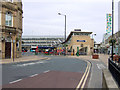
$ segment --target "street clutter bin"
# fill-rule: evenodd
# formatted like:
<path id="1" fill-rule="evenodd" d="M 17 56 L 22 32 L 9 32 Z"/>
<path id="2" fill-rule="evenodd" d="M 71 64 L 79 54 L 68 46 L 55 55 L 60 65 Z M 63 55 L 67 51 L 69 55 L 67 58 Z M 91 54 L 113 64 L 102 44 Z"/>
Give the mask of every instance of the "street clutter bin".
<path id="1" fill-rule="evenodd" d="M 92 55 L 92 59 L 99 59 L 99 55 Z"/>

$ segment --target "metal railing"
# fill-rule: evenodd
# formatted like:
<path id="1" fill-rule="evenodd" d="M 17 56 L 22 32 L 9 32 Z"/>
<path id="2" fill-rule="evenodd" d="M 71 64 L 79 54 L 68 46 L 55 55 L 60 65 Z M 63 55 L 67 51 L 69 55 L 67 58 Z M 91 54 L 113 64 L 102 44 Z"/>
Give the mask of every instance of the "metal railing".
<path id="1" fill-rule="evenodd" d="M 109 65 L 108 67 L 110 71 L 117 83 L 120 88 L 120 61 L 119 63 L 120 59 L 119 57 L 119 61 L 115 61 L 110 58 L 109 58 L 108 62 L 109 60 L 108 64 L 109 62 L 108 66 Z"/>

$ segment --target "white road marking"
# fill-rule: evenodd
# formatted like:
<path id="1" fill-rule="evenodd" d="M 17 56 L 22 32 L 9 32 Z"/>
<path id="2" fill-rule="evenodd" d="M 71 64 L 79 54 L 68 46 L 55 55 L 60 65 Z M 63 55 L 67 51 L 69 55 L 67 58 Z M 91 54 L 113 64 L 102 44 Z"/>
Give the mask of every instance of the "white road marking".
<path id="1" fill-rule="evenodd" d="M 44 71 L 44 73 L 50 72 L 50 70 L 46 70 L 48 71 Z"/>
<path id="2" fill-rule="evenodd" d="M 9 82 L 10 84 L 18 82 L 22 80 L 23 79 L 17 79 L 19 80 L 14 80 L 16 81 Z"/>
<path id="3" fill-rule="evenodd" d="M 39 74 L 33 74 L 35 75 L 31 75 L 30 77 L 34 77 L 38 75 Z"/>
<path id="4" fill-rule="evenodd" d="M 102 64 L 97 64 L 98 69 L 102 69 L 107 68 Z"/>
<path id="5" fill-rule="evenodd" d="M 19 66 L 20 67 L 32 65 L 36 64 L 45 63 L 45 61 L 38 61 L 40 62 L 35 62 L 22 64 L 13 65 L 15 66 Z"/>

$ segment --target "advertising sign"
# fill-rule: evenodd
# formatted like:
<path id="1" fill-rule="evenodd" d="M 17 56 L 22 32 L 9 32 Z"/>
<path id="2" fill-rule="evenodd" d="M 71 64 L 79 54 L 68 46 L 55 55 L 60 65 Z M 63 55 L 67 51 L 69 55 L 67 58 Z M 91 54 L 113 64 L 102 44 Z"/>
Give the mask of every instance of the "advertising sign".
<path id="1" fill-rule="evenodd" d="M 77 40 L 77 42 L 86 42 L 86 40 Z"/>
<path id="2" fill-rule="evenodd" d="M 107 24 L 106 31 L 107 33 L 111 33 L 112 31 L 112 14 L 107 14 Z"/>

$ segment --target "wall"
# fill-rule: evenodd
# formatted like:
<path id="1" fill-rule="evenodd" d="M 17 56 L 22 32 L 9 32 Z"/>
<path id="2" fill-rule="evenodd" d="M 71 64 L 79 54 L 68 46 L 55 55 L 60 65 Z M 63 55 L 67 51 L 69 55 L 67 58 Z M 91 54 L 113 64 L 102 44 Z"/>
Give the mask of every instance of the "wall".
<path id="1" fill-rule="evenodd" d="M 69 50 L 72 45 L 72 52 L 74 48 L 75 52 L 74 54 L 76 54 L 77 50 L 77 48 L 78 46 L 80 50 L 82 47 L 81 48 L 81 44 L 83 44 L 83 47 L 87 47 L 87 53 L 88 55 L 92 54 L 91 49 L 89 48 L 93 47 L 94 43 L 93 44 L 93 40 L 91 40 L 90 36 L 83 36 L 75 35 L 74 37 L 73 35 L 70 43 L 68 47 Z M 87 42 L 77 42 L 77 40 L 85 40 Z M 92 48 L 92 50 L 93 50 L 93 49 Z"/>

